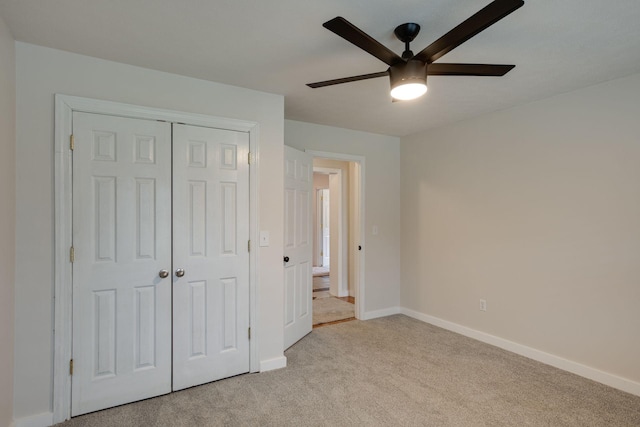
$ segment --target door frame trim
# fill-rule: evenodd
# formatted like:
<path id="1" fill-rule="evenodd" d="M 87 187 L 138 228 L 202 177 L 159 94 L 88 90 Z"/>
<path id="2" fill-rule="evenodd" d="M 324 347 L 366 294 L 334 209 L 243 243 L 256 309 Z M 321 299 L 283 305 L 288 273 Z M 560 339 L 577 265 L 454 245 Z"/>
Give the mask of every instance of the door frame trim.
<path id="1" fill-rule="evenodd" d="M 337 239 L 337 253 L 330 252 L 330 258 L 334 257 L 335 263 L 330 262 L 330 266 L 334 265 L 335 267 L 332 274 L 330 268 L 330 279 L 333 275 L 333 281 L 337 284 L 332 290 L 337 292 L 336 296 L 341 297 L 349 296 L 348 273 L 352 267 L 349 262 L 350 249 L 349 228 L 349 220 L 348 209 L 350 192 L 348 186 L 345 189 L 347 179 L 343 174 L 343 170 L 338 168 L 316 167 L 312 170 L 328 174 L 330 183 L 333 179 L 337 179 L 340 190 L 340 196 L 337 202 L 339 204 L 337 224 L 330 224 L 330 229 L 337 231 L 333 239 Z M 346 198 L 347 204 L 343 203 Z M 334 204 L 336 199 L 334 194 Z M 329 191 L 331 194 L 331 185 Z"/>
<path id="2" fill-rule="evenodd" d="M 70 149 L 70 136 L 72 132 L 72 112 L 83 112 L 132 118 L 184 123 L 190 125 L 244 132 L 249 133 L 249 149 L 251 153 L 251 162 L 249 170 L 249 183 L 250 187 L 249 214 L 250 239 L 258 243 L 258 216 L 257 203 L 259 191 L 259 124 L 255 122 L 127 104 L 59 94 L 55 94 L 54 141 L 54 274 L 53 399 L 53 423 L 59 423 L 71 417 L 71 378 L 69 374 L 69 363 L 72 353 L 72 270 L 69 254 L 72 243 L 72 153 Z M 258 372 L 260 368 L 258 357 L 258 330 L 255 323 L 258 313 L 258 291 L 259 267 L 258 251 L 254 250 L 249 253 L 249 325 L 252 331 L 252 338 L 250 342 L 250 372 Z"/>
<path id="3" fill-rule="evenodd" d="M 316 209 L 314 214 L 316 218 L 315 227 L 314 231 L 315 235 L 314 242 L 315 242 L 314 253 L 318 255 L 314 257 L 313 264 L 319 266 L 323 266 L 323 262 L 321 254 L 323 246 L 322 245 L 322 215 L 321 211 L 322 207 L 322 191 L 325 189 L 316 188 L 314 183 Z"/>
<path id="4" fill-rule="evenodd" d="M 365 211 L 365 156 L 347 154 L 312 150 L 307 149 L 304 151 L 311 154 L 316 158 L 336 160 L 358 163 L 360 167 L 359 180 L 359 197 L 360 213 L 359 217 L 360 225 L 360 241 L 358 245 L 362 246 L 362 250 L 355 253 L 360 253 L 359 263 L 357 273 L 357 283 L 355 287 L 356 294 L 355 315 L 356 319 L 362 319 L 365 314 L 366 289 L 365 282 L 365 266 L 366 244 L 365 222 L 366 218 Z M 353 248 L 349 248 L 349 251 Z"/>

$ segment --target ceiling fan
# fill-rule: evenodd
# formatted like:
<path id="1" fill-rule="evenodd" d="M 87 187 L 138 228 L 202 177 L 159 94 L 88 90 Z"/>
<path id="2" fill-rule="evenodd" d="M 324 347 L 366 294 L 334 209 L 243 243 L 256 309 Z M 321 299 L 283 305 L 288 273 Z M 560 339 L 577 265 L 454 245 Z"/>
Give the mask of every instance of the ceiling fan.
<path id="1" fill-rule="evenodd" d="M 316 88 L 385 76 L 390 76 L 391 95 L 394 100 L 409 100 L 423 95 L 427 90 L 426 79 L 428 75 L 469 76 L 503 76 L 516 65 L 449 63 L 435 63 L 439 58 L 514 11 L 524 5 L 524 0 L 495 0 L 418 53 L 414 55 L 409 46 L 421 29 L 417 23 L 406 23 L 399 26 L 393 31 L 396 37 L 405 44 L 405 51 L 399 56 L 342 17 L 337 17 L 324 23 L 323 26 L 348 41 L 364 50 L 387 64 L 389 68 L 385 71 L 306 84 L 312 88 Z"/>

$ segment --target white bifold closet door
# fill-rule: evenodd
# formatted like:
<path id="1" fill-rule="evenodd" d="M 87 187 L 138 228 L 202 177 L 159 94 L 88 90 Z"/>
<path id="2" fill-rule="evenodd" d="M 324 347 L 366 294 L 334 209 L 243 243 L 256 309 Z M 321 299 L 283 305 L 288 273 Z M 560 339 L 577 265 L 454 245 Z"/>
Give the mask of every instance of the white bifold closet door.
<path id="1" fill-rule="evenodd" d="M 171 277 L 161 278 L 158 271 L 171 269 L 171 125 L 167 123 L 82 113 L 73 113 L 75 147 L 73 154 L 73 241 L 75 256 L 73 267 L 73 339 L 72 416 L 171 392 Z"/>
<path id="2" fill-rule="evenodd" d="M 249 371 L 249 349 L 247 332 L 249 319 L 248 198 L 248 164 L 237 160 L 248 153 L 248 134 L 240 132 L 176 125 L 172 142 L 172 127 L 169 123 L 84 113 L 73 113 L 74 148 L 73 155 L 73 340 L 72 412 L 73 416 L 167 393 L 171 391 Z"/>
<path id="3" fill-rule="evenodd" d="M 249 211 L 248 134 L 193 126 L 174 125 L 174 175 L 173 179 L 174 251 L 174 270 L 184 269 L 184 276 L 178 277 L 174 274 L 174 320 L 173 389 L 177 390 L 231 376 L 249 371 L 249 255 Z"/>

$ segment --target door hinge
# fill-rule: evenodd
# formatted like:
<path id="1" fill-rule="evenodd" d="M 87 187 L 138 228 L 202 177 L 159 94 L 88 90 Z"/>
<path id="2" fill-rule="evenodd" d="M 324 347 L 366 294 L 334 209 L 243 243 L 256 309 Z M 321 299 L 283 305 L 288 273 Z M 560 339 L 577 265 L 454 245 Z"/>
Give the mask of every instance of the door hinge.
<path id="1" fill-rule="evenodd" d="M 72 150 L 73 151 L 75 147 L 75 143 L 74 136 L 72 133 L 70 136 L 70 150 Z"/>
<path id="2" fill-rule="evenodd" d="M 70 359 L 69 366 L 69 374 L 72 375 L 73 375 L 74 361 L 73 359 Z"/>
<path id="3" fill-rule="evenodd" d="M 250 252 L 251 248 L 251 242 L 252 241 L 248 240 L 248 247 L 247 245 L 248 249 L 248 252 Z"/>
<path id="4" fill-rule="evenodd" d="M 248 164 L 251 164 L 252 162 L 252 153 L 250 152 L 248 152 Z"/>
<path id="5" fill-rule="evenodd" d="M 248 330 L 248 338 L 250 341 L 251 337 L 251 327 L 249 327 Z"/>
<path id="6" fill-rule="evenodd" d="M 71 246 L 70 251 L 70 261 L 72 264 L 75 260 L 75 250 L 73 246 Z"/>

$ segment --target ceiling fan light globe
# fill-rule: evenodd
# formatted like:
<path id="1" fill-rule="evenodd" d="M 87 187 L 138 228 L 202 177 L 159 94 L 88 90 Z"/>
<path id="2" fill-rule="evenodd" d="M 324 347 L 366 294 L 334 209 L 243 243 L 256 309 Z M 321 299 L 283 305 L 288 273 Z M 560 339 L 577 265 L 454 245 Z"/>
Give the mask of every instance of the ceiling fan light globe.
<path id="1" fill-rule="evenodd" d="M 414 60 L 410 60 L 396 64 L 389 68 L 389 72 L 391 92 L 391 96 L 397 100 L 409 100 L 417 98 L 423 95 L 427 92 L 427 65 L 422 62 Z"/>
<path id="2" fill-rule="evenodd" d="M 410 100 L 415 99 L 424 95 L 427 91 L 427 85 L 423 82 L 406 82 L 395 87 L 391 89 L 391 95 L 394 99 L 401 100 Z"/>

